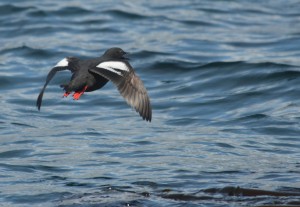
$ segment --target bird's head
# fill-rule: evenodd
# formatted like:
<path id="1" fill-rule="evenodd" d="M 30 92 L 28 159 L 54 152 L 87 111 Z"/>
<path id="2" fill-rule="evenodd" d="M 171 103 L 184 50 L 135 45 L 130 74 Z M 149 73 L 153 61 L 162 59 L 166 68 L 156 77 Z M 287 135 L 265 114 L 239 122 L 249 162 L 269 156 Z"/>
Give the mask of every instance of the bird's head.
<path id="1" fill-rule="evenodd" d="M 116 47 L 115 47 L 108 49 L 104 54 L 104 56 L 108 57 L 106 58 L 110 58 L 123 59 L 128 60 L 129 58 L 127 57 L 128 53 L 127 53 L 120 48 Z"/>

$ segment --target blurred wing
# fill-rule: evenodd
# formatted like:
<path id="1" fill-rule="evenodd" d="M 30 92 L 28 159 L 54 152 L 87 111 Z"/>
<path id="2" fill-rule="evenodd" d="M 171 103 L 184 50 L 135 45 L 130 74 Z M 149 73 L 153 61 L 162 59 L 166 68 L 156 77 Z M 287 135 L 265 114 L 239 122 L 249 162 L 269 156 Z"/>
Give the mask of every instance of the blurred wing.
<path id="1" fill-rule="evenodd" d="M 121 95 L 125 98 L 126 102 L 136 110 L 144 120 L 151 122 L 152 116 L 152 110 L 149 97 L 143 83 L 140 79 L 134 72 L 131 66 L 127 62 L 117 61 L 106 61 L 97 65 L 96 68 L 90 69 L 90 71 L 106 78 L 112 81 L 117 87 Z"/>
<path id="2" fill-rule="evenodd" d="M 42 101 L 43 95 L 46 88 L 46 87 L 51 80 L 58 71 L 67 70 L 68 68 L 68 62 L 67 58 L 64 58 L 64 59 L 57 63 L 51 70 L 48 74 L 46 80 L 46 81 L 37 99 L 36 105 L 38 108 L 39 111 L 42 103 Z"/>

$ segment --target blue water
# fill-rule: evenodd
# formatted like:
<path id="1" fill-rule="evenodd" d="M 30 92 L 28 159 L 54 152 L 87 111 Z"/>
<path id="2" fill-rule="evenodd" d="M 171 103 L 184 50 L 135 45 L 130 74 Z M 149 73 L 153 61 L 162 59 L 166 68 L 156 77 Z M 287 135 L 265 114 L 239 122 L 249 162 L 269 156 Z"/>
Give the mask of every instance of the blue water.
<path id="1" fill-rule="evenodd" d="M 2 0 L 0 4 L 0 189 L 0 206 L 230 206 L 299 205 L 300 196 L 231 196 L 225 193 L 210 193 L 209 189 L 222 189 L 228 187 L 236 187 L 296 193 L 300 192 L 300 38 L 300 2 L 295 0 L 253 1 L 192 1 L 92 1 L 18 1 Z M 151 123 L 144 122 L 125 102 L 111 82 L 101 90 L 84 94 L 78 102 L 68 98 L 62 98 L 63 92 L 59 86 L 70 78 L 70 72 L 58 73 L 46 90 L 42 110 L 38 111 L 35 105 L 36 99 L 44 83 L 47 73 L 58 61 L 67 56 L 89 58 L 102 55 L 105 50 L 116 45 L 131 54 L 131 63 L 145 84 L 152 102 L 153 118 Z"/>

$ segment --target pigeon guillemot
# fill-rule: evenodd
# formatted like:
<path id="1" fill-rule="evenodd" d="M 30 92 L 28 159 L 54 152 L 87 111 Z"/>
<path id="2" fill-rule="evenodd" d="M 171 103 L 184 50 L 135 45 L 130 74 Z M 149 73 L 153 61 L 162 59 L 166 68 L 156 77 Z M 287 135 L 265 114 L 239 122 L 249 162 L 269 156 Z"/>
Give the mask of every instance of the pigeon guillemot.
<path id="1" fill-rule="evenodd" d="M 126 56 L 126 52 L 119 48 L 110 48 L 100 57 L 87 60 L 81 60 L 75 57 L 67 57 L 58 62 L 47 75 L 46 82 L 39 95 L 36 104 L 39 111 L 42 103 L 42 98 L 46 87 L 51 80 L 58 71 L 66 70 L 70 70 L 72 73 L 71 81 L 67 84 L 61 85 L 65 92 L 63 97 L 67 97 L 72 92 L 74 92 L 73 97 L 77 101 L 84 92 L 90 92 L 102 88 L 108 81 L 112 81 L 116 86 L 129 105 L 133 107 L 140 115 L 145 120 L 151 122 L 152 114 L 152 110 L 149 97 L 143 83 L 135 73 Z"/>

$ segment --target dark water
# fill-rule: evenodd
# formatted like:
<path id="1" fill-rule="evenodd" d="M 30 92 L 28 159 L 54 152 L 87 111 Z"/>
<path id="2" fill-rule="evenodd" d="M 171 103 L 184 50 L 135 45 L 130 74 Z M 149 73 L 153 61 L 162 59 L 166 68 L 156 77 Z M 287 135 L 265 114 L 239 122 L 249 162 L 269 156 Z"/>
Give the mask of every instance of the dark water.
<path id="1" fill-rule="evenodd" d="M 117 1 L 4 1 L 0 2 L 0 142 L 0 201 L 2 206 L 234 206 L 299 205 L 300 196 L 233 196 L 221 190 L 230 187 L 237 187 L 296 193 L 300 192 L 300 17 L 300 2 L 295 0 L 253 1 Z M 152 101 L 153 111 L 153 123 L 146 123 L 124 102 L 113 85 L 109 84 L 101 90 L 86 94 L 78 101 L 62 98 L 63 92 L 58 86 L 69 79 L 70 73 L 62 72 L 52 81 L 45 93 L 42 111 L 38 112 L 35 106 L 37 96 L 51 67 L 64 57 L 73 56 L 84 58 L 100 56 L 107 48 L 118 46 L 131 53 L 131 62 L 147 88 Z"/>

